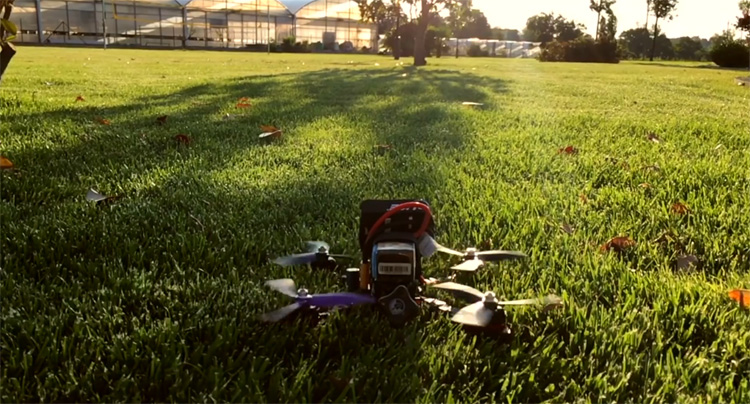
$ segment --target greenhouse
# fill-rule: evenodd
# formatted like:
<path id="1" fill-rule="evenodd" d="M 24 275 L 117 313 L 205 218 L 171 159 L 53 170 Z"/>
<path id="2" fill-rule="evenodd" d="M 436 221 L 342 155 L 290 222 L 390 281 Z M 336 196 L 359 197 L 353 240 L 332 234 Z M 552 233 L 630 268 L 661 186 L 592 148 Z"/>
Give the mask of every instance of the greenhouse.
<path id="1" fill-rule="evenodd" d="M 294 37 L 296 42 L 307 42 L 314 50 L 373 51 L 377 49 L 377 27 L 373 24 L 361 22 L 358 4 L 350 0 L 182 0 L 16 0 L 12 18 L 19 29 L 18 42 L 27 43 L 116 46 L 187 48 L 205 47 L 220 48 L 246 48 L 260 50 L 270 49 L 269 44 L 279 44 L 289 37 Z"/>

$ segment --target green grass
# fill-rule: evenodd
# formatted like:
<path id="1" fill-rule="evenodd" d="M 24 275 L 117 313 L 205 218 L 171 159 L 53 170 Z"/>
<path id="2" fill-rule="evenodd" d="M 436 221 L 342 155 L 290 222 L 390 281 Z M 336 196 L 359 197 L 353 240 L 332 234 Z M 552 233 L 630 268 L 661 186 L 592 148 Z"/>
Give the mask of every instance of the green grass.
<path id="1" fill-rule="evenodd" d="M 737 72 L 703 68 L 698 64 L 545 64 L 533 60 L 429 59 L 430 66 L 416 70 L 385 57 L 41 48 L 20 47 L 0 90 L 0 149 L 19 170 L 0 172 L 2 280 L 2 400 L 15 402 L 170 401 L 295 402 L 322 401 L 459 402 L 750 402 L 750 315 L 727 297 L 728 290 L 750 285 L 750 143 L 747 89 L 733 85 Z M 263 286 L 265 280 L 289 276 L 316 293 L 344 290 L 336 276 L 303 268 L 285 269 L 269 264 L 269 258 L 298 251 L 305 240 L 326 239 L 338 252 L 357 253 L 358 205 L 365 198 L 427 198 L 435 211 L 438 242 L 458 249 L 473 245 L 522 250 L 530 256 L 525 262 L 489 266 L 472 284 L 511 299 L 555 293 L 565 298 L 566 308 L 545 314 L 529 308 L 508 310 L 517 338 L 508 346 L 471 338 L 447 318 L 423 316 L 403 329 L 394 329 L 364 309 L 335 314 L 321 324 L 265 325 L 256 316 L 289 302 Z M 638 245 L 624 254 L 602 253 L 598 247 L 617 234 L 630 236 Z M 90 187 L 125 198 L 98 208 L 84 200 Z M 427 275 L 447 275 L 450 259 L 440 255 L 424 262 Z M 285 131 L 282 139 L 271 143 L 258 140 L 260 124 L 275 124 Z M 700 261 L 697 268 L 677 269 L 674 262 L 681 254 L 694 254 Z M 692 212 L 682 217 L 669 212 L 675 201 L 687 204 Z M 194 138 L 190 146 L 179 146 L 171 139 L 180 132 Z M 557 149 L 571 144 L 580 150 L 577 155 L 559 155 Z M 375 144 L 392 144 L 393 153 L 372 153 Z M 239 97 L 250 97 L 253 108 L 235 109 Z M 483 102 L 484 108 L 466 109 L 461 101 Z M 645 139 L 652 130 L 663 140 L 658 145 Z M 577 230 L 569 236 L 558 227 L 567 222 Z M 156 116 L 169 115 L 166 126 L 155 125 Z M 672 240 L 656 241 L 665 231 L 675 234 Z M 112 121 L 109 127 L 95 122 L 98 116 Z M 658 163 L 660 172 L 641 169 Z"/>

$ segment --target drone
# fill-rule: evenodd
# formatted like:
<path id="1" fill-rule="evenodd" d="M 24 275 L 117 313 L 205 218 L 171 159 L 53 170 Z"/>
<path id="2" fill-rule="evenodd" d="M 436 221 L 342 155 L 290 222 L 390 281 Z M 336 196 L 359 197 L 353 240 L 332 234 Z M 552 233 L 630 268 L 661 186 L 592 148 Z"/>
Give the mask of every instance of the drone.
<path id="1" fill-rule="evenodd" d="M 261 321 L 278 322 L 299 311 L 324 312 L 349 307 L 367 305 L 375 308 L 386 316 L 391 326 L 399 327 L 418 317 L 421 306 L 427 306 L 440 313 L 447 313 L 453 322 L 459 323 L 472 332 L 488 332 L 507 337 L 513 334 L 507 322 L 505 307 L 536 305 L 546 310 L 562 306 L 562 300 L 553 294 L 543 298 L 501 301 L 493 291 L 482 292 L 472 287 L 454 282 L 455 275 L 440 279 L 423 277 L 422 260 L 438 252 L 460 257 L 462 262 L 450 268 L 455 271 L 473 273 L 488 263 L 526 258 L 522 252 L 501 250 L 479 251 L 475 248 L 468 248 L 462 252 L 440 245 L 434 238 L 434 222 L 430 206 L 425 200 L 365 200 L 360 205 L 359 244 L 362 257 L 331 253 L 330 245 L 322 241 L 308 241 L 305 252 L 277 258 L 273 262 L 282 266 L 310 265 L 314 269 L 333 270 L 340 266 L 339 260 L 359 261 L 359 266 L 347 268 L 343 277 L 346 281 L 347 292 L 312 294 L 305 288 L 297 288 L 293 279 L 279 279 L 267 281 L 266 286 L 293 299 L 293 303 L 261 316 Z M 462 307 L 456 307 L 424 293 L 429 287 L 448 292 L 469 304 Z"/>

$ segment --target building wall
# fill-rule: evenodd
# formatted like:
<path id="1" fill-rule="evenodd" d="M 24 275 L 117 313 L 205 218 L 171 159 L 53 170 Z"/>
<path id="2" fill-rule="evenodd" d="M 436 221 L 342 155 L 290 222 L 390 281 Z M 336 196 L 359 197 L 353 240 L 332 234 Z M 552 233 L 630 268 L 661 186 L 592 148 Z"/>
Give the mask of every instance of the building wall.
<path id="1" fill-rule="evenodd" d="M 174 0 L 144 1 L 105 1 L 103 7 L 101 1 L 55 0 L 40 0 L 42 43 L 103 46 L 103 19 L 106 26 L 108 45 L 123 45 L 143 47 L 200 47 L 241 48 L 282 42 L 285 37 L 296 36 L 298 42 L 325 43 L 327 38 L 334 38 L 337 45 L 350 40 L 355 50 L 365 46 L 371 49 L 376 29 L 374 25 L 360 22 L 358 9 L 353 14 L 344 0 L 322 0 L 322 6 L 314 2 L 300 10 L 296 18 L 277 0 L 247 0 L 236 2 L 209 0 L 192 0 L 184 8 Z M 19 28 L 18 43 L 38 43 L 36 1 L 17 0 L 12 18 Z M 333 14 L 326 15 L 326 9 Z"/>

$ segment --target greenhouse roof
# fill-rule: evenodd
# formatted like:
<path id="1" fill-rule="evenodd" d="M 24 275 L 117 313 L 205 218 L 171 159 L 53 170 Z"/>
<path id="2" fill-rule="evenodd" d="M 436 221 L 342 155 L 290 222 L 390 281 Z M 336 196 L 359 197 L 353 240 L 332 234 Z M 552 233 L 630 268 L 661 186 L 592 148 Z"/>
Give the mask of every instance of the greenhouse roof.
<path id="1" fill-rule="evenodd" d="M 197 8 L 216 9 L 228 9 L 232 10 L 243 9 L 263 9 L 270 8 L 276 10 L 285 10 L 292 14 L 296 13 L 305 6 L 313 2 L 315 0 L 136 0 L 137 3 L 150 3 L 159 6 L 179 6 L 177 7 L 189 6 Z M 111 0 L 118 4 L 119 0 Z"/>

